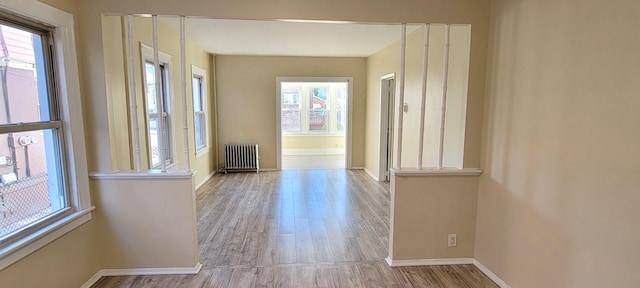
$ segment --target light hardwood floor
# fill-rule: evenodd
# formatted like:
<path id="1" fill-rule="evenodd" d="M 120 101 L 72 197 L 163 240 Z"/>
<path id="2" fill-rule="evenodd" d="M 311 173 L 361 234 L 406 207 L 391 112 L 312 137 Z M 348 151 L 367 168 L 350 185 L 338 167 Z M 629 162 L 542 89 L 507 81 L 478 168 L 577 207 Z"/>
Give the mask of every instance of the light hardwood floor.
<path id="1" fill-rule="evenodd" d="M 388 184 L 375 182 L 362 171 L 334 170 L 298 170 L 277 172 L 218 174 L 197 191 L 197 208 L 200 252 L 203 269 L 198 275 L 172 275 L 104 277 L 91 287 L 365 287 L 436 287 L 440 288 L 469 287 L 498 287 L 472 265 L 391 268 L 384 262 L 387 252 L 389 225 L 389 199 Z"/>

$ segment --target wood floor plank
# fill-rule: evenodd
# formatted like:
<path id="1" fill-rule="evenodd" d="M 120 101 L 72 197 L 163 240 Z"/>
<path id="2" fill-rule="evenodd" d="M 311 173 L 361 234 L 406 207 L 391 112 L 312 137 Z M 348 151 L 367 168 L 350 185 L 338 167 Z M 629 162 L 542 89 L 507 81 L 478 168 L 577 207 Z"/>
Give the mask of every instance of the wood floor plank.
<path id="1" fill-rule="evenodd" d="M 200 261 L 204 267 L 198 275 L 160 275 L 103 277 L 91 287 L 97 288 L 114 287 L 156 288 L 193 287 L 315 287 L 322 288 L 355 287 L 498 288 L 493 282 L 472 265 L 409 267 L 391 268 L 384 262 L 388 247 L 390 197 L 388 184 L 374 181 L 362 171 L 334 170 L 301 170 L 257 173 L 234 173 L 214 176 L 196 192 Z"/>
<path id="2" fill-rule="evenodd" d="M 309 222 L 307 218 L 295 218 L 295 225 L 296 226 L 295 233 L 295 249 L 297 257 L 296 258 L 296 263 L 311 263 L 315 262 L 314 250 L 310 228 Z"/>
<path id="3" fill-rule="evenodd" d="M 232 288 L 246 288 L 253 287 L 256 279 L 257 268 L 237 268 L 233 270 L 230 281 L 227 287 Z"/>
<path id="4" fill-rule="evenodd" d="M 310 231 L 312 238 L 327 238 L 328 236 L 323 218 L 322 217 L 318 218 L 313 217 L 308 219 L 310 227 Z"/>
<path id="5" fill-rule="evenodd" d="M 277 239 L 276 258 L 276 263 L 281 264 L 289 264 L 296 263 L 297 259 L 296 247 L 295 234 L 280 234 Z"/>

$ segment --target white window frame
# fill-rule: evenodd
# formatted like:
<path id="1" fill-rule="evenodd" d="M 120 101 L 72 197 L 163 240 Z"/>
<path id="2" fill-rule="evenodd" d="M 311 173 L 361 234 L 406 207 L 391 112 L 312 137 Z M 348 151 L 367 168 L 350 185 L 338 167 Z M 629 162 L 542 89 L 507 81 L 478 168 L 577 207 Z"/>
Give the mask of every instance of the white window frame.
<path id="1" fill-rule="evenodd" d="M 201 81 L 200 86 L 201 84 L 201 111 L 195 111 L 195 102 L 193 96 L 193 86 L 192 89 L 192 101 L 194 128 L 194 143 L 196 158 L 198 158 L 205 154 L 209 152 L 209 135 L 208 131 L 207 94 L 207 71 L 194 65 L 191 65 L 192 77 L 190 78 L 199 78 Z M 203 137 L 204 141 L 204 145 L 199 147 L 197 145 L 196 140 L 196 129 L 195 131 L 196 115 L 198 113 L 202 115 L 203 123 L 202 122 L 204 134 Z"/>
<path id="2" fill-rule="evenodd" d="M 35 0 L 0 0 L 0 7 L 3 11 L 53 27 L 55 67 L 57 91 L 60 118 L 62 125 L 60 136 L 66 144 L 62 148 L 67 157 L 63 165 L 66 170 L 66 177 L 70 208 L 71 212 L 62 218 L 28 234 L 5 246 L 0 249 L 0 271 L 92 219 L 91 211 L 95 209 L 91 204 L 88 178 L 87 159 L 80 91 L 76 49 L 74 35 L 74 24 L 72 15 Z"/>
<path id="3" fill-rule="evenodd" d="M 300 118 L 300 131 L 282 131 L 283 136 L 345 136 L 346 134 L 347 127 L 342 131 L 337 131 L 337 91 L 334 91 L 330 85 L 332 83 L 341 83 L 340 81 L 334 82 L 328 82 L 318 85 L 323 82 L 314 82 L 304 81 L 310 84 L 305 84 L 298 87 L 300 92 L 299 96 Z M 309 104 L 309 96 L 313 88 L 323 88 L 329 91 L 330 96 L 329 99 L 329 108 L 327 118 L 327 123 L 328 127 L 327 131 L 313 131 L 309 129 Z M 346 98 L 348 103 L 348 86 L 347 89 L 347 93 Z"/>
<path id="4" fill-rule="evenodd" d="M 165 112 L 164 111 L 162 117 L 166 117 L 165 130 L 168 140 L 165 144 L 165 148 L 169 156 L 165 161 L 168 168 L 177 164 L 175 153 L 175 146 L 173 134 L 172 108 L 171 65 L 171 56 L 168 54 L 158 50 L 159 60 L 159 65 L 164 66 L 165 72 L 161 77 L 165 77 L 162 87 L 163 91 L 164 106 Z M 147 153 L 149 166 L 153 169 L 159 168 L 161 163 L 153 165 L 151 141 L 150 142 L 151 136 L 149 128 L 148 130 L 150 116 L 148 109 L 148 97 L 146 89 L 146 73 L 145 67 L 146 63 L 154 63 L 154 55 L 153 48 L 143 43 L 140 43 L 142 76 L 145 111 L 147 143 Z M 157 121 L 163 121 L 160 117 Z M 162 135 L 158 135 L 159 140 Z"/>

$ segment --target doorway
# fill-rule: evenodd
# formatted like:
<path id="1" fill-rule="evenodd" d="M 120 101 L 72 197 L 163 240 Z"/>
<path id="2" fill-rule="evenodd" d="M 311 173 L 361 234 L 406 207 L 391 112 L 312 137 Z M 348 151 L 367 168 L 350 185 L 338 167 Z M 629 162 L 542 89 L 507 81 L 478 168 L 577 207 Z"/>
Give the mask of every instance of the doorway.
<path id="1" fill-rule="evenodd" d="M 287 170 L 328 169 L 341 169 L 350 168 L 350 138 L 351 78 L 305 77 L 277 77 L 277 102 L 278 152 L 278 169 Z"/>
<path id="2" fill-rule="evenodd" d="M 393 156 L 394 115 L 395 99 L 395 74 L 393 73 L 381 77 L 381 91 L 380 142 L 380 172 L 379 179 L 386 182 L 390 181 L 390 169 L 392 168 Z"/>

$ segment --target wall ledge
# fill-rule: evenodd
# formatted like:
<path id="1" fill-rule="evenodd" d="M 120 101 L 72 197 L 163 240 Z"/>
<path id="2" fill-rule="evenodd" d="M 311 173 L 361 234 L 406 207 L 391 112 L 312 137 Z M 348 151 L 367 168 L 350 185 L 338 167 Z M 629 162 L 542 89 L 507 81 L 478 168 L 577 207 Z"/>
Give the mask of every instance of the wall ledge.
<path id="1" fill-rule="evenodd" d="M 446 168 L 440 169 L 432 168 L 417 170 L 419 169 L 408 169 L 391 169 L 390 173 L 392 176 L 407 177 L 424 177 L 447 176 L 479 176 L 482 174 L 482 170 L 479 168 L 465 168 L 461 169 L 451 168 Z"/>
<path id="2" fill-rule="evenodd" d="M 94 172 L 90 173 L 90 179 L 95 180 L 115 180 L 138 179 L 191 179 L 195 175 L 195 171 L 177 170 L 168 170 L 165 172 L 155 169 L 151 170 L 147 170 L 138 172 L 134 171 L 127 171 L 105 172 Z"/>

